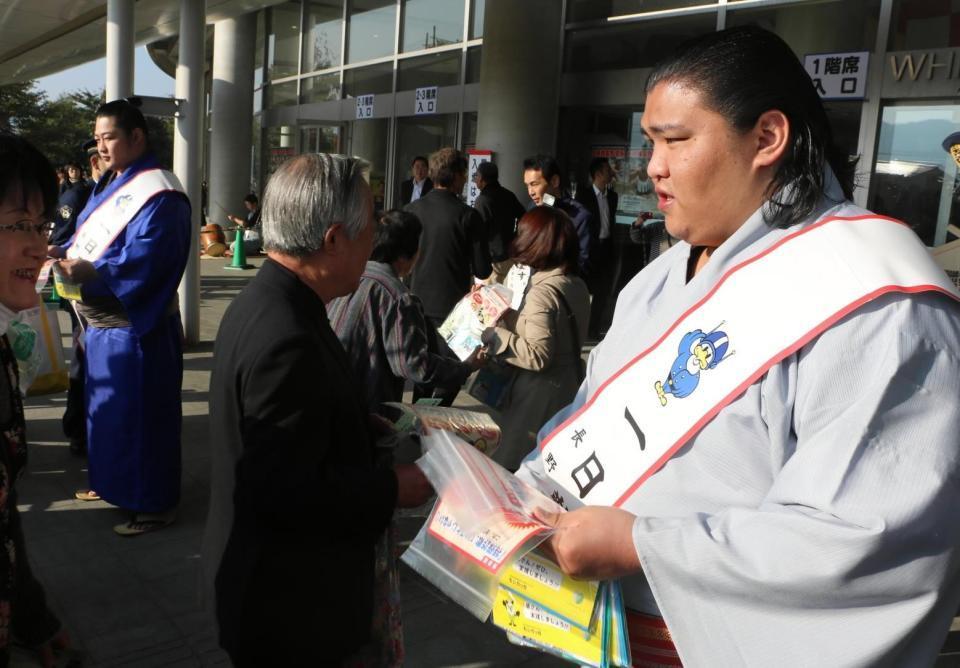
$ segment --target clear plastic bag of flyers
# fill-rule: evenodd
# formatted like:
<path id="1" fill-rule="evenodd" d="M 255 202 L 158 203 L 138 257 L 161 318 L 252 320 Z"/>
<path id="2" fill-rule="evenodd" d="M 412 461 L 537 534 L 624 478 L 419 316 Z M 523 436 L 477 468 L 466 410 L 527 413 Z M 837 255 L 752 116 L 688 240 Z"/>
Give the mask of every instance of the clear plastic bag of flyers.
<path id="1" fill-rule="evenodd" d="M 547 513 L 564 512 L 560 506 L 511 474 L 458 437 L 448 432 L 432 430 L 422 439 L 426 454 L 418 462 L 440 497 L 426 523 L 401 559 L 409 566 L 480 620 L 484 620 L 490 615 L 504 569 L 538 545 L 552 533 L 552 528 L 541 519 Z"/>
<path id="2" fill-rule="evenodd" d="M 388 402 L 383 405 L 389 409 L 388 417 L 394 420 L 398 430 L 411 429 L 424 436 L 434 431 L 444 431 L 454 433 L 478 451 L 490 456 L 498 447 L 501 439 L 501 428 L 492 417 L 485 413 L 470 411 L 458 408 Z M 406 421 L 405 416 L 411 418 Z"/>
<path id="3" fill-rule="evenodd" d="M 547 516 L 565 511 L 560 505 L 483 454 L 450 431 L 431 430 L 422 437 L 424 455 L 417 462 L 463 533 L 470 538 L 493 523 L 504 521 L 519 527 L 539 527 L 547 531 L 550 527 L 542 520 Z"/>

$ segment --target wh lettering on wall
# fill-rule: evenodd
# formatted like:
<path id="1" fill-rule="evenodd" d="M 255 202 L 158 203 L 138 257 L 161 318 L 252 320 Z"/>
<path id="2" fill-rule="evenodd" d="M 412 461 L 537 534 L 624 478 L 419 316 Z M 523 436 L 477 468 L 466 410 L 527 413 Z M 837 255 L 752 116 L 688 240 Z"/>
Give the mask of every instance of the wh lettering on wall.
<path id="1" fill-rule="evenodd" d="M 416 88 L 415 105 L 415 115 L 427 115 L 437 113 L 438 86 L 432 86 L 430 87 Z"/>
<path id="2" fill-rule="evenodd" d="M 356 119 L 368 119 L 373 117 L 374 101 L 374 94 L 368 94 L 364 95 L 356 96 Z"/>
<path id="3" fill-rule="evenodd" d="M 826 100 L 839 99 L 864 99 L 866 95 L 866 86 L 869 58 L 869 51 L 858 52 L 813 54 L 805 55 L 804 66 L 821 98 Z"/>

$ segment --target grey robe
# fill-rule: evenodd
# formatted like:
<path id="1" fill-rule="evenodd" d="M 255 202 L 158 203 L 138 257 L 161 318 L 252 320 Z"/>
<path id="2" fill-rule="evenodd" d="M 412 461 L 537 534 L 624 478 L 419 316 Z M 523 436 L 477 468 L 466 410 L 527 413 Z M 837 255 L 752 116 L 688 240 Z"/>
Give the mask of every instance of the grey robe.
<path id="1" fill-rule="evenodd" d="M 624 580 L 627 605 L 665 617 L 685 666 L 930 666 L 943 642 L 960 597 L 960 310 L 950 298 L 929 293 L 918 295 L 891 294 L 870 302 L 775 366 L 723 410 L 630 497 L 623 507 L 638 516 L 632 533 L 644 573 Z M 862 209 L 825 200 L 816 216 L 789 230 L 769 229 L 757 212 L 715 252 L 706 267 L 686 284 L 689 244 L 680 243 L 638 275 L 621 293 L 610 333 L 591 355 L 587 377 L 574 403 L 542 428 L 540 440 L 590 396 L 602 382 L 646 346 L 696 300 L 704 295 L 725 270 L 826 214 L 859 215 Z M 535 451 L 526 461 L 520 476 L 535 481 L 544 471 Z M 831 271 L 831 266 L 813 266 L 810 271 Z M 834 180 L 832 196 L 841 195 Z"/>

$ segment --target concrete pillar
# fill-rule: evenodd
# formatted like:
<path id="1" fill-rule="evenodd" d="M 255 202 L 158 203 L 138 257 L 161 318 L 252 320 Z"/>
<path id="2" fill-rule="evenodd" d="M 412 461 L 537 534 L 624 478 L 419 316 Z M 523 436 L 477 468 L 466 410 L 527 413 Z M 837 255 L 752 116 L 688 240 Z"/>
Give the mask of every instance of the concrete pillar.
<path id="1" fill-rule="evenodd" d="M 228 215 L 245 216 L 242 200 L 248 194 L 250 186 L 250 144 L 252 140 L 252 123 L 254 56 L 256 37 L 256 13 L 216 22 L 214 30 L 212 89 L 212 111 L 210 121 L 209 187 L 208 214 L 211 222 L 229 226 Z"/>
<path id="2" fill-rule="evenodd" d="M 562 3 L 555 0 L 487 0 L 484 15 L 483 51 L 480 74 L 477 141 L 476 148 L 492 150 L 499 170 L 501 184 L 515 192 L 522 203 L 527 201 L 521 172 L 523 159 L 537 153 L 555 154 L 560 86 Z"/>
<path id="3" fill-rule="evenodd" d="M 134 0 L 108 0 L 107 4 L 105 92 L 107 101 L 133 96 L 134 90 Z"/>
<path id="4" fill-rule="evenodd" d="M 191 248 L 186 269 L 179 288 L 180 307 L 187 343 L 199 342 L 199 296 L 200 290 L 199 255 L 199 229 L 201 225 L 201 193 L 204 101 L 203 90 L 205 59 L 205 0 L 181 0 L 180 10 L 179 57 L 176 73 L 175 97 L 183 101 L 175 122 L 173 168 L 184 187 L 192 205 L 191 228 Z M 245 146 L 249 138 L 238 138 Z"/>

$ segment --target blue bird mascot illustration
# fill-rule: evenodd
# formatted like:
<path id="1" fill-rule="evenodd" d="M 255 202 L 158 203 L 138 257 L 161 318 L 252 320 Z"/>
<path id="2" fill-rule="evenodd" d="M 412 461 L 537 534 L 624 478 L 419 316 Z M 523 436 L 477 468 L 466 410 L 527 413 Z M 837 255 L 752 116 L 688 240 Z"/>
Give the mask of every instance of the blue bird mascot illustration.
<path id="1" fill-rule="evenodd" d="M 719 327 L 707 333 L 699 329 L 690 332 L 683 336 L 679 345 L 679 353 L 673 364 L 665 382 L 658 381 L 653 385 L 662 406 L 667 406 L 667 394 L 679 398 L 685 398 L 694 392 L 699 383 L 701 371 L 712 370 L 722 361 L 734 353 L 728 354 L 729 341 L 726 332 L 719 330 Z"/>

